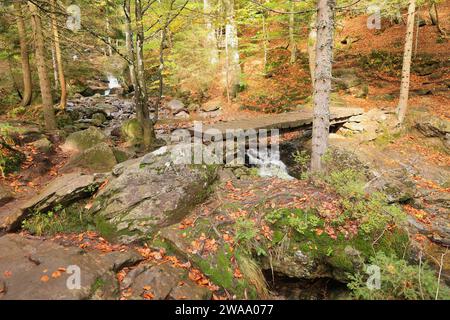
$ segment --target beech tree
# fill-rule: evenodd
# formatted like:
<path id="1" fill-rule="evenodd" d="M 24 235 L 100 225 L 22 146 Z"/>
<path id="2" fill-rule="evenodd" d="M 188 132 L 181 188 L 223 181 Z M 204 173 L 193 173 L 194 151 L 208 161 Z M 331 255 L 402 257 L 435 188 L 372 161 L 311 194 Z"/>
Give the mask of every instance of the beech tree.
<path id="1" fill-rule="evenodd" d="M 336 5 L 336 0 L 318 0 L 317 9 L 318 7 L 316 25 L 317 31 L 316 54 L 316 63 L 314 81 L 314 92 L 313 94 L 314 108 L 312 142 L 311 167 L 312 172 L 318 172 L 322 170 L 322 158 L 326 151 L 328 146 L 328 140 L 330 121 L 330 99 L 332 71 L 333 44 L 334 24 L 334 12 Z"/>

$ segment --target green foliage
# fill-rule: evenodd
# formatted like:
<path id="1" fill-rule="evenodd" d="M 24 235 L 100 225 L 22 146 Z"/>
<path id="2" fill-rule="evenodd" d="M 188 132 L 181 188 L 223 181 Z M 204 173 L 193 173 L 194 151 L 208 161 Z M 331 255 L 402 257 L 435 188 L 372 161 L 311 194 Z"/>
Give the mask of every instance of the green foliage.
<path id="1" fill-rule="evenodd" d="M 28 218 L 22 222 L 22 228 L 33 234 L 40 236 L 43 235 L 53 235 L 59 233 L 78 233 L 88 231 L 95 231 L 105 238 L 109 239 L 113 239 L 117 236 L 115 227 L 109 223 L 103 218 L 99 216 L 95 216 L 84 211 L 81 205 L 74 205 L 66 207 L 59 205 L 50 210 L 45 212 L 35 212 Z"/>
<path id="2" fill-rule="evenodd" d="M 267 221 L 273 224 L 278 224 L 278 226 L 285 226 L 291 228 L 296 231 L 300 234 L 305 234 L 305 232 L 309 230 L 313 230 L 318 227 L 323 225 L 323 221 L 317 216 L 315 212 L 311 211 L 306 211 L 299 209 L 280 209 L 272 212 L 266 215 L 265 218 Z"/>
<path id="3" fill-rule="evenodd" d="M 349 275 L 351 280 L 348 286 L 353 291 L 353 297 L 357 299 L 384 300 L 406 299 L 409 300 L 422 300 L 420 299 L 430 300 L 436 298 L 446 300 L 450 299 L 450 289 L 442 283 L 438 286 L 438 280 L 433 270 L 425 263 L 418 265 L 411 265 L 406 261 L 380 251 L 370 259 L 370 263 L 379 267 L 381 275 L 381 285 L 380 289 L 373 288 L 372 291 L 366 284 L 368 276 L 359 272 L 353 275 Z"/>
<path id="4" fill-rule="evenodd" d="M 390 75 L 395 76 L 400 76 L 402 67 L 403 59 L 401 54 L 396 54 L 384 51 L 372 50 L 370 54 L 361 56 L 359 60 L 359 64 L 363 69 L 368 70 L 375 70 L 379 72 L 383 72 Z"/>
<path id="5" fill-rule="evenodd" d="M 171 56 L 169 57 L 168 64 L 169 70 L 171 75 L 170 80 L 174 85 L 179 85 L 182 90 L 187 90 L 195 92 L 202 92 L 210 88 L 217 70 L 217 66 L 211 63 L 212 55 L 212 48 L 207 45 L 207 32 L 203 26 L 196 25 L 176 35 L 174 41 L 174 45 Z"/>
<path id="6" fill-rule="evenodd" d="M 304 180 L 304 179 L 308 178 L 308 171 L 310 163 L 311 157 L 307 151 L 305 150 L 298 150 L 292 154 L 293 159 L 295 163 L 299 168 L 301 172 L 301 176 L 300 178 Z"/>

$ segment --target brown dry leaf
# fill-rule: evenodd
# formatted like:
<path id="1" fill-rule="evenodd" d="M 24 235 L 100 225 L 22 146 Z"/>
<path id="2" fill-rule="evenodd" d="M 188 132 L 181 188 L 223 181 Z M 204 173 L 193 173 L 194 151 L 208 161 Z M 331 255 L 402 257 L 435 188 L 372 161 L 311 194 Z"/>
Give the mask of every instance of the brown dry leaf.
<path id="1" fill-rule="evenodd" d="M 43 275 L 40 279 L 41 282 L 48 282 L 50 278 L 46 275 Z"/>
<path id="2" fill-rule="evenodd" d="M 54 272 L 53 272 L 51 276 L 53 277 L 51 278 L 59 278 L 61 276 L 61 272 L 60 271 L 56 271 Z"/>
<path id="3" fill-rule="evenodd" d="M 4 271 L 4 273 L 3 274 L 5 278 L 8 278 L 12 276 L 12 272 L 10 271 Z"/>
<path id="4" fill-rule="evenodd" d="M 143 290 L 148 291 L 152 290 L 151 289 L 151 286 L 149 285 L 147 285 L 143 287 Z"/>
<path id="5" fill-rule="evenodd" d="M 154 299 L 154 295 L 151 293 L 144 293 L 143 296 L 144 299 L 148 300 L 152 300 Z"/>

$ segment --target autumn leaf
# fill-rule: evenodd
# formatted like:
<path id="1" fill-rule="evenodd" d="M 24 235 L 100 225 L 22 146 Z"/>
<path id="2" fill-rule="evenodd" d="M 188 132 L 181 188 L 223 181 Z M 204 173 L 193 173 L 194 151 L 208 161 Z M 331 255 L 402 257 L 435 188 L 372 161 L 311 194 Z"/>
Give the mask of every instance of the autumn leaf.
<path id="1" fill-rule="evenodd" d="M 59 278 L 61 276 L 61 272 L 60 271 L 56 271 L 54 272 L 53 272 L 51 276 L 53 277 L 51 278 Z"/>
<path id="2" fill-rule="evenodd" d="M 43 275 L 40 279 L 41 282 L 48 282 L 50 278 L 46 275 Z"/>
<path id="3" fill-rule="evenodd" d="M 5 278 L 8 278 L 12 276 L 12 272 L 10 271 L 4 271 L 4 273 L 3 274 Z"/>

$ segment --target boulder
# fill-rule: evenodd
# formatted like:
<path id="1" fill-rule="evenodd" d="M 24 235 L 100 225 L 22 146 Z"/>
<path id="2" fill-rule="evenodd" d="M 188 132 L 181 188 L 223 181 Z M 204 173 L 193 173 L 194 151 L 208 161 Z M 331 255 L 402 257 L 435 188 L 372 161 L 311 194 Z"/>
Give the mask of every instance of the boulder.
<path id="1" fill-rule="evenodd" d="M 49 184 L 37 195 L 19 205 L 12 210 L 6 210 L 6 212 L 0 212 L 0 233 L 7 231 L 12 231 L 19 227 L 22 220 L 30 213 L 39 211 L 43 212 L 57 205 L 68 205 L 78 200 L 86 197 L 92 194 L 105 180 L 104 175 L 86 175 L 78 173 L 71 173 L 58 177 Z"/>
<path id="2" fill-rule="evenodd" d="M 113 174 L 108 183 L 98 194 L 91 210 L 93 214 L 100 215 L 116 227 L 119 234 L 123 234 L 119 239 L 125 243 L 145 239 L 151 234 L 163 226 L 169 225 L 181 220 L 188 214 L 190 209 L 204 199 L 208 193 L 208 187 L 216 177 L 217 171 L 215 166 L 180 164 L 175 164 L 172 149 L 167 147 L 163 147 L 138 159 L 131 159 L 120 164 L 113 169 Z"/>
<path id="3" fill-rule="evenodd" d="M 110 146 L 106 143 L 102 142 L 71 157 L 68 162 L 64 169 L 66 170 L 71 168 L 78 167 L 82 168 L 89 169 L 95 172 L 106 172 L 111 170 L 117 163 L 117 161 L 114 153 Z"/>
<path id="4" fill-rule="evenodd" d="M 0 206 L 2 206 L 7 203 L 14 199 L 14 197 L 11 191 L 10 191 L 5 187 L 1 185 L 0 186 Z"/>
<path id="5" fill-rule="evenodd" d="M 121 137 L 131 145 L 135 145 L 140 143 L 142 141 L 143 137 L 143 131 L 141 126 L 137 119 L 134 118 L 124 122 L 121 128 Z"/>
<path id="6" fill-rule="evenodd" d="M 355 131 L 360 132 L 364 131 L 364 125 L 360 123 L 356 122 L 346 122 L 343 127 L 352 131 Z"/>
<path id="7" fill-rule="evenodd" d="M 446 135 L 450 134 L 450 121 L 436 117 L 427 115 L 427 117 L 422 117 L 416 122 L 415 126 L 424 136 L 429 137 L 438 137 L 442 138 L 446 137 Z"/>
<path id="8" fill-rule="evenodd" d="M 38 150 L 43 153 L 49 153 L 52 149 L 52 143 L 46 138 L 42 138 L 30 144 Z"/>
<path id="9" fill-rule="evenodd" d="M 65 142 L 62 148 L 65 151 L 70 151 L 81 152 L 86 150 L 102 142 L 106 141 L 106 137 L 101 130 L 95 127 L 89 127 L 88 129 L 80 131 L 75 132 L 71 134 L 67 137 Z"/>
<path id="10" fill-rule="evenodd" d="M 214 102 L 215 101 L 211 101 L 206 103 L 201 106 L 201 110 L 205 112 L 212 112 L 221 109 L 221 107 L 220 103 Z"/>
<path id="11" fill-rule="evenodd" d="M 87 299 L 95 297 L 101 299 L 118 299 L 118 282 L 115 275 L 121 268 L 133 265 L 143 259 L 136 251 L 120 252 L 116 251 L 107 253 L 81 250 L 77 247 L 65 247 L 51 241 L 22 236 L 18 234 L 8 234 L 0 238 L 0 269 L 2 276 L 0 280 L 0 299 L 11 300 L 33 299 L 46 300 L 72 300 Z M 76 275 L 77 269 L 80 273 L 80 286 L 75 288 L 69 285 L 76 283 L 71 281 Z"/>
<path id="12" fill-rule="evenodd" d="M 167 103 L 167 107 L 172 111 L 172 114 L 175 114 L 183 110 L 185 107 L 184 103 L 182 101 L 175 99 L 173 99 Z"/>
<path id="13" fill-rule="evenodd" d="M 182 111 L 178 112 L 176 115 L 175 113 L 175 118 L 180 119 L 188 119 L 190 117 L 189 113 L 188 113 L 185 111 Z"/>
<path id="14" fill-rule="evenodd" d="M 106 122 L 107 120 L 107 119 L 104 113 L 100 112 L 97 112 L 93 114 L 91 118 L 96 125 L 98 126 Z"/>

